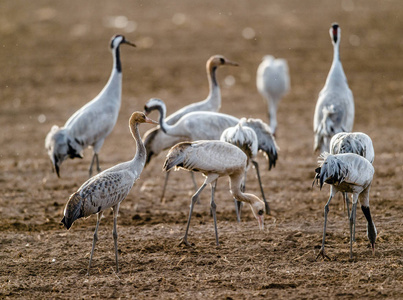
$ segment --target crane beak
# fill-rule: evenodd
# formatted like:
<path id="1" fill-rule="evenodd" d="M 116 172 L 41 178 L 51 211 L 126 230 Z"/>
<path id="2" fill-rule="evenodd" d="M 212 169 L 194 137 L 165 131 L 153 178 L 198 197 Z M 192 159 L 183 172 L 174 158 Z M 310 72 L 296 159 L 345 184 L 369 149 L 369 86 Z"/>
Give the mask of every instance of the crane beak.
<path id="1" fill-rule="evenodd" d="M 235 62 L 227 60 L 225 62 L 226 65 L 239 66 L 239 64 Z"/>
<path id="2" fill-rule="evenodd" d="M 146 116 L 146 123 L 154 124 L 158 124 L 156 125 L 160 124 L 158 122 L 151 119 Z"/>
<path id="3" fill-rule="evenodd" d="M 374 257 L 375 255 L 375 243 L 371 243 L 372 249 L 372 253 Z"/>
<path id="4" fill-rule="evenodd" d="M 125 40 L 121 43 L 124 43 L 133 47 L 135 47 L 137 46 L 133 43 L 127 40 Z"/>
<path id="5" fill-rule="evenodd" d="M 264 229 L 264 216 L 262 215 L 260 215 L 257 217 L 259 225 L 259 229 L 262 230 Z"/>

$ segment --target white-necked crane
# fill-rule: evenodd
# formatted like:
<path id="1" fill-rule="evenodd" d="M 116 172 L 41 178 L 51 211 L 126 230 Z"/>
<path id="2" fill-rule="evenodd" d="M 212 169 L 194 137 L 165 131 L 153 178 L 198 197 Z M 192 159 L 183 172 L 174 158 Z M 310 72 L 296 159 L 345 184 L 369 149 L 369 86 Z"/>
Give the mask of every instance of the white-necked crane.
<path id="1" fill-rule="evenodd" d="M 260 230 L 264 227 L 264 211 L 265 209 L 264 202 L 255 195 L 241 192 L 241 187 L 247 163 L 247 158 L 244 152 L 237 147 L 229 143 L 220 141 L 197 141 L 193 142 L 183 142 L 178 144 L 171 148 L 167 155 L 163 168 L 166 172 L 173 168 L 178 169 L 183 169 L 196 172 L 201 172 L 206 178 L 204 182 L 192 197 L 191 202 L 189 216 L 185 234 L 181 242 L 189 246 L 187 239 L 190 223 L 194 205 L 203 189 L 210 183 L 212 188 L 211 207 L 214 221 L 216 242 L 217 246 L 219 245 L 216 216 L 216 205 L 214 201 L 214 195 L 217 179 L 224 176 L 229 176 L 230 180 L 230 189 L 233 197 L 239 201 L 249 203 L 253 213 L 259 223 Z"/>
<path id="2" fill-rule="evenodd" d="M 113 234 L 115 250 L 116 268 L 116 272 L 119 272 L 118 260 L 117 233 L 117 218 L 120 204 L 127 196 L 135 182 L 139 177 L 144 167 L 146 159 L 146 152 L 145 147 L 141 139 L 138 127 L 139 123 L 144 123 L 159 124 L 148 118 L 141 112 L 134 112 L 130 118 L 129 125 L 131 133 L 136 142 L 137 149 L 134 158 L 131 160 L 114 166 L 100 173 L 89 179 L 74 193 L 70 197 L 64 210 L 64 215 L 62 222 L 68 230 L 76 219 L 89 217 L 93 214 L 97 214 L 97 221 L 93 241 L 87 274 L 89 275 L 95 245 L 98 239 L 97 233 L 100 221 L 104 211 L 108 208 L 112 208 L 114 221 Z"/>
<path id="3" fill-rule="evenodd" d="M 281 58 L 276 58 L 271 55 L 265 55 L 257 70 L 256 82 L 258 91 L 266 101 L 267 105 L 270 128 L 275 135 L 277 128 L 277 117 L 278 103 L 288 92 L 290 88 L 290 81 L 288 65 L 286 60 Z"/>
<path id="4" fill-rule="evenodd" d="M 324 151 L 318 158 L 319 167 L 315 169 L 316 175 L 313 183 L 318 182 L 321 189 L 324 183 L 330 184 L 330 196 L 324 208 L 324 223 L 322 245 L 317 257 L 329 258 L 325 253 L 325 242 L 327 219 L 327 215 L 329 211 L 329 205 L 331 200 L 337 192 L 347 193 L 353 193 L 353 199 L 352 209 L 350 217 L 350 258 L 352 259 L 353 230 L 356 220 L 356 210 L 358 199 L 360 199 L 362 210 L 367 220 L 367 235 L 372 247 L 373 255 L 375 252 L 375 243 L 377 235 L 376 228 L 371 216 L 369 205 L 369 193 L 374 173 L 374 169 L 371 163 L 366 159 L 361 156 L 354 153 L 348 153 L 332 155 Z"/>
<path id="5" fill-rule="evenodd" d="M 96 162 L 97 171 L 100 172 L 98 154 L 103 144 L 105 139 L 111 132 L 116 124 L 121 104 L 122 76 L 122 67 L 119 48 L 121 44 L 126 44 L 132 46 L 136 46 L 127 40 L 121 35 L 115 35 L 110 42 L 110 47 L 113 57 L 113 66 L 111 74 L 107 83 L 99 94 L 93 99 L 73 114 L 67 121 L 64 126 L 60 128 L 56 125 L 52 127 L 45 140 L 45 146 L 54 168 L 59 178 L 60 167 L 63 161 L 67 158 L 83 158 L 83 150 L 89 147 L 93 147 L 93 156 L 89 170 L 89 176 L 92 177 L 92 170 L 94 162 Z"/>
<path id="6" fill-rule="evenodd" d="M 324 86 L 319 95 L 316 105 L 313 123 L 314 135 L 314 151 L 319 150 L 321 154 L 323 151 L 329 152 L 329 144 L 332 136 L 340 132 L 348 132 L 352 131 L 354 120 L 354 101 L 352 92 L 349 87 L 347 81 L 340 58 L 339 50 L 341 30 L 338 24 L 334 22 L 330 29 L 330 34 L 333 45 L 333 61 Z"/>

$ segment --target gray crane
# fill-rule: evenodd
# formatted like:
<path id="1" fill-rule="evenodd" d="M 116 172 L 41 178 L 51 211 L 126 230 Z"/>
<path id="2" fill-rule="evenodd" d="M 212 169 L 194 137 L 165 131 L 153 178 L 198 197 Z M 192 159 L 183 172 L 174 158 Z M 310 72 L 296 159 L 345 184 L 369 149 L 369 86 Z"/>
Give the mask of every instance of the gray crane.
<path id="1" fill-rule="evenodd" d="M 216 215 L 216 205 L 214 201 L 215 189 L 218 177 L 229 176 L 230 180 L 230 190 L 233 196 L 239 201 L 249 203 L 253 213 L 258 221 L 260 230 L 264 228 L 264 213 L 265 207 L 263 201 L 253 194 L 244 193 L 240 190 L 246 168 L 247 160 L 245 153 L 236 146 L 229 143 L 215 140 L 216 141 L 206 141 L 184 142 L 178 144 L 171 148 L 167 155 L 163 168 L 164 172 L 173 169 L 183 169 L 195 172 L 201 172 L 206 178 L 204 182 L 192 197 L 191 202 L 189 216 L 185 234 L 181 242 L 190 247 L 187 237 L 194 205 L 206 185 L 210 184 L 212 189 L 211 204 L 211 210 L 213 215 L 215 231 L 216 244 L 219 245 Z"/>
<path id="2" fill-rule="evenodd" d="M 144 167 L 146 158 L 146 151 L 139 132 L 138 125 L 144 123 L 159 124 L 148 118 L 141 112 L 134 112 L 130 118 L 129 123 L 129 127 L 137 147 L 136 154 L 132 160 L 116 165 L 100 173 L 89 179 L 74 193 L 70 197 L 64 210 L 64 216 L 62 222 L 68 230 L 76 220 L 80 218 L 85 218 L 95 214 L 97 215 L 97 220 L 90 257 L 87 275 L 89 275 L 91 264 L 96 243 L 98 239 L 97 233 L 100 221 L 104 211 L 108 208 L 112 208 L 114 221 L 113 234 L 115 250 L 116 268 L 116 272 L 119 272 L 118 260 L 117 231 L 117 218 L 120 204 L 127 196 L 135 182 L 139 177 Z"/>
<path id="3" fill-rule="evenodd" d="M 290 86 L 290 80 L 287 60 L 280 58 L 275 58 L 271 55 L 265 55 L 261 63 L 258 68 L 257 73 L 256 82 L 258 91 L 266 101 L 267 105 L 270 128 L 275 135 L 277 128 L 277 115 L 278 105 L 282 97 L 283 97 L 289 92 Z"/>
<path id="4" fill-rule="evenodd" d="M 334 23 L 329 30 L 333 46 L 333 61 L 324 86 L 320 93 L 316 104 L 313 123 L 314 137 L 314 151 L 319 150 L 321 154 L 324 151 L 329 152 L 329 144 L 332 136 L 340 132 L 348 132 L 352 131 L 354 120 L 354 101 L 352 92 L 349 87 L 347 81 L 340 58 L 339 50 L 341 30 L 338 24 Z"/>
<path id="5" fill-rule="evenodd" d="M 322 245 L 317 257 L 329 258 L 325 253 L 325 239 L 326 233 L 327 217 L 329 210 L 329 205 L 331 200 L 337 192 L 348 193 L 353 193 L 353 202 L 350 217 L 350 258 L 352 259 L 353 228 L 355 227 L 356 217 L 356 210 L 358 198 L 362 204 L 361 208 L 367 220 L 367 235 L 372 247 L 373 253 L 375 253 L 375 243 L 377 235 L 376 228 L 371 216 L 369 205 L 369 193 L 374 173 L 374 169 L 371 163 L 366 159 L 359 155 L 352 153 L 337 154 L 333 155 L 323 151 L 318 160 L 319 166 L 315 171 L 316 175 L 313 183 L 318 182 L 321 189 L 325 183 L 330 184 L 330 196 L 324 208 L 324 223 Z"/>
<path id="6" fill-rule="evenodd" d="M 127 40 L 121 35 L 115 35 L 110 42 L 110 47 L 113 57 L 113 66 L 111 74 L 107 83 L 99 94 L 93 99 L 73 114 L 61 128 L 56 125 L 52 127 L 45 140 L 45 147 L 58 177 L 60 177 L 60 167 L 63 161 L 67 158 L 83 158 L 83 150 L 91 146 L 93 150 L 93 156 L 89 170 L 89 176 L 92 177 L 92 170 L 94 162 L 96 162 L 97 171 L 100 172 L 98 154 L 106 138 L 112 132 L 117 120 L 121 103 L 122 77 L 122 67 L 120 59 L 119 48 L 121 44 L 126 44 L 132 46 L 136 46 Z"/>

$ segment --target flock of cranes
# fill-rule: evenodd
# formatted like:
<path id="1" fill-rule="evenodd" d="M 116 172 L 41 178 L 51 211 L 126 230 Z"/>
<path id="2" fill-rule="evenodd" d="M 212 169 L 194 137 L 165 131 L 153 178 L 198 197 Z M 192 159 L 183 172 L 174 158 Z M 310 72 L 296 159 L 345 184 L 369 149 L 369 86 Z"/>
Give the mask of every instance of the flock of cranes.
<path id="1" fill-rule="evenodd" d="M 216 215 L 215 190 L 218 178 L 229 177 L 230 191 L 235 201 L 237 220 L 240 221 L 240 203 L 248 202 L 261 230 L 264 226 L 264 213 L 270 214 L 270 208 L 264 193 L 258 164 L 256 160 L 259 151 L 265 155 L 270 169 L 276 165 L 279 149 L 275 140 L 277 125 L 276 113 L 280 99 L 289 91 L 290 85 L 287 61 L 269 56 L 265 56 L 257 71 L 257 89 L 267 101 L 270 126 L 258 118 L 239 118 L 218 112 L 221 105 L 221 95 L 216 73 L 218 68 L 225 65 L 234 66 L 239 65 L 220 55 L 214 55 L 206 63 L 209 87 L 209 93 L 206 99 L 186 106 L 167 117 L 165 104 L 161 99 L 152 98 L 144 105 L 144 112 L 134 112 L 129 121 L 129 127 L 137 147 L 136 154 L 132 160 L 122 163 L 101 172 L 98 155 L 106 137 L 110 134 L 116 122 L 121 104 L 122 72 L 119 50 L 121 44 L 135 45 L 119 34 L 112 38 L 110 46 L 113 56 L 113 67 L 109 80 L 99 95 L 72 115 L 62 128 L 53 125 L 45 140 L 45 146 L 55 171 L 60 177 L 60 166 L 66 158 L 82 158 L 84 148 L 91 147 L 94 153 L 89 170 L 89 178 L 69 199 L 66 205 L 62 222 L 68 230 L 77 219 L 96 214 L 97 220 L 88 268 L 89 274 L 95 246 L 98 239 L 97 233 L 102 214 L 108 208 L 112 208 L 114 217 L 113 234 L 115 250 L 116 268 L 118 273 L 117 218 L 120 204 L 125 198 L 147 164 L 163 150 L 170 149 L 162 166 L 166 174 L 161 200 L 164 196 L 170 170 L 179 169 L 203 173 L 205 180 L 192 197 L 186 230 L 181 242 L 189 246 L 188 235 L 194 205 L 205 187 L 210 183 L 212 191 L 210 205 L 214 223 L 216 244 L 219 245 Z M 374 172 L 373 168 L 374 150 L 370 137 L 363 133 L 351 133 L 354 121 L 354 101 L 339 57 L 340 27 L 332 23 L 330 34 L 334 50 L 333 62 L 324 87 L 319 95 L 314 116 L 314 149 L 320 151 L 315 180 L 321 188 L 325 183 L 330 185 L 330 196 L 324 208 L 324 222 L 322 246 L 317 257 L 329 258 L 325 252 L 326 227 L 330 201 L 337 192 L 341 192 L 346 203 L 350 225 L 350 257 L 352 257 L 352 244 L 355 238 L 356 207 L 359 199 L 364 214 L 368 222 L 367 229 L 368 238 L 374 252 L 377 233 L 369 208 L 369 192 Z M 251 193 L 246 193 L 246 174 L 251 165 L 255 168 L 263 200 Z M 138 127 L 141 122 L 159 125 L 147 131 L 142 140 Z M 151 120 L 147 115 L 155 110 L 159 112 L 159 122 Z M 352 193 L 352 207 L 350 213 L 348 193 Z M 98 174 L 92 177 L 92 170 L 95 162 Z"/>

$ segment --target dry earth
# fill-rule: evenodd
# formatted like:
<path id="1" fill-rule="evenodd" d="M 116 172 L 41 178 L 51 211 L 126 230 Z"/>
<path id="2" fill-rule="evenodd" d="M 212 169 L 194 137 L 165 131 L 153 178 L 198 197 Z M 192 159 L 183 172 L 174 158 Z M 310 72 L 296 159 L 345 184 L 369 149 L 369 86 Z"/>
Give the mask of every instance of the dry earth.
<path id="1" fill-rule="evenodd" d="M 290 1 L 76 1 L 35 1 L 5 0 L 0 2 L 0 90 L 1 94 L 0 127 L 0 298 L 122 298 L 239 299 L 269 297 L 288 299 L 336 298 L 399 299 L 403 297 L 402 179 L 403 175 L 403 83 L 402 37 L 403 9 L 401 1 Z M 260 232 L 249 208 L 244 208 L 242 222 L 237 225 L 227 180 L 220 180 L 217 195 L 220 247 L 215 247 L 213 223 L 209 215 L 209 190 L 203 194 L 201 204 L 196 207 L 189 238 L 194 244 L 190 249 L 177 244 L 184 231 L 193 187 L 189 175 L 183 171 L 172 174 L 164 205 L 159 201 L 164 175 L 161 170 L 165 152 L 153 160 L 122 204 L 118 222 L 121 273 L 115 274 L 111 211 L 106 213 L 101 223 L 91 276 L 85 276 L 96 218 L 78 220 L 69 232 L 60 225 L 64 206 L 69 196 L 86 180 L 92 151 L 86 150 L 84 160 L 67 160 L 62 166 L 60 180 L 52 173 L 43 140 L 53 124 L 63 125 L 69 116 L 100 91 L 110 75 L 112 58 L 108 49 L 109 39 L 116 33 L 121 33 L 137 44 L 138 48 L 122 47 L 123 77 L 122 107 L 116 127 L 103 146 L 100 156 L 103 169 L 131 158 L 136 148 L 126 125 L 132 111 L 141 110 L 149 98 L 158 97 L 166 101 L 169 113 L 187 104 L 204 99 L 208 92 L 205 68 L 206 59 L 217 52 L 241 64 L 238 68 L 221 68 L 218 73 L 223 98 L 221 111 L 238 116 L 257 117 L 267 121 L 266 108 L 255 87 L 255 72 L 263 55 L 268 54 L 286 58 L 289 62 L 292 89 L 279 106 L 279 129 L 277 141 L 281 149 L 277 166 L 270 172 L 262 168 L 264 185 L 273 213 L 267 217 L 265 230 Z M 318 93 L 324 84 L 332 60 L 332 48 L 327 28 L 337 20 L 342 28 L 341 59 L 357 104 L 354 131 L 364 131 L 372 137 L 376 154 L 374 165 L 376 172 L 370 195 L 373 218 L 378 230 L 376 255 L 372 256 L 366 236 L 366 222 L 362 212 L 358 211 L 357 232 L 353 261 L 349 260 L 349 226 L 340 196 L 330 206 L 327 248 L 331 261 L 314 260 L 320 246 L 323 221 L 323 208 L 328 196 L 328 189 L 310 189 L 317 156 L 313 151 L 312 119 Z M 248 190 L 259 195 L 258 186 L 251 171 Z M 265 158 L 259 157 L 260 165 L 267 166 Z M 243 37 L 252 31 L 252 39 Z M 143 125 L 142 133 L 151 127 Z"/>

